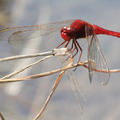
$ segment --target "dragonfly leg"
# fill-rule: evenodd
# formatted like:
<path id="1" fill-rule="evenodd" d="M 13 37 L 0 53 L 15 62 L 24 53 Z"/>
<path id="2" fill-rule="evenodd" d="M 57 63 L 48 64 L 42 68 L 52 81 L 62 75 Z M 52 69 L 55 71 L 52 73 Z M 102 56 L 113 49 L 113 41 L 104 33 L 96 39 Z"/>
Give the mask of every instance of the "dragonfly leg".
<path id="1" fill-rule="evenodd" d="M 75 40 L 75 41 L 81 52 L 79 58 L 78 62 L 79 64 L 82 54 L 82 49 L 77 40 Z"/>
<path id="2" fill-rule="evenodd" d="M 73 49 L 73 42 L 72 42 L 72 45 L 71 48 L 68 51 L 72 50 L 72 53 L 75 51 L 75 48 Z M 68 58 L 66 59 L 66 62 L 70 57 L 69 55 Z M 73 49 L 73 50 L 72 49 Z"/>
<path id="3" fill-rule="evenodd" d="M 82 49 L 80 45 L 79 44 L 75 38 L 73 41 L 73 43 L 75 47 L 73 50 L 77 49 L 76 50 L 76 52 L 73 56 L 73 57 L 77 55 L 76 54 L 78 53 L 78 48 L 79 48 L 81 52 L 79 58 L 78 62 L 79 64 L 82 54 Z M 74 72 L 77 68 L 77 65 L 74 70 Z"/>
<path id="4" fill-rule="evenodd" d="M 78 48 L 76 42 L 75 38 L 74 40 L 73 38 L 73 43 L 75 47 L 74 50 L 76 49 L 76 52 L 73 56 L 73 57 L 76 56 L 77 52 L 78 54 Z"/>
<path id="5" fill-rule="evenodd" d="M 67 47 L 70 41 L 68 41 L 65 46 L 65 49 Z"/>
<path id="6" fill-rule="evenodd" d="M 63 45 L 63 44 L 67 42 L 68 41 L 65 41 L 63 42 L 59 45 L 55 48 L 58 48 Z"/>

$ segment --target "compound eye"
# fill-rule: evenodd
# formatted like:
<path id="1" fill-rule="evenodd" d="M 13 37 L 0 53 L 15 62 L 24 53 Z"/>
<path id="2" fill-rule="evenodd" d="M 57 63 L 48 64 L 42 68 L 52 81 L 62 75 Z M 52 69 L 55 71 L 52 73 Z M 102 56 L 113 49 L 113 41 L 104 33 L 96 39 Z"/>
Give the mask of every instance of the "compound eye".
<path id="1" fill-rule="evenodd" d="M 61 30 L 61 36 L 65 41 L 69 41 L 71 38 L 69 36 L 69 32 L 70 28 L 66 27 L 63 27 Z"/>

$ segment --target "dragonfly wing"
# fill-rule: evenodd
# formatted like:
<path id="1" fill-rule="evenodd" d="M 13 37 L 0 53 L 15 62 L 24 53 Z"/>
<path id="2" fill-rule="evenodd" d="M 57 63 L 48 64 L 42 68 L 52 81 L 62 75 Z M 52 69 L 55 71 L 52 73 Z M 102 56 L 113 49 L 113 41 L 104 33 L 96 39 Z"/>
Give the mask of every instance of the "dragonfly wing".
<path id="1" fill-rule="evenodd" d="M 60 29 L 64 26 L 68 26 L 72 24 L 71 23 L 75 20 L 69 20 L 67 21 L 55 22 L 51 23 L 38 25 L 28 26 L 18 27 L 8 28 L 0 30 L 0 40 L 8 40 L 9 43 L 14 46 L 14 45 L 18 43 L 19 44 L 30 39 L 37 38 L 37 37 L 41 37 L 52 34 L 54 32 L 59 31 L 60 33 Z"/>
<path id="2" fill-rule="evenodd" d="M 90 36 L 90 42 L 88 48 L 88 62 L 89 78 L 91 83 L 92 81 L 92 79 L 95 75 L 97 78 L 101 83 L 101 84 L 106 85 L 108 83 L 110 75 L 110 72 L 105 58 L 101 50 L 99 42 L 96 35 L 94 34 Z M 95 71 L 96 68 L 98 71 Z M 104 71 L 106 72 L 101 72 Z"/>

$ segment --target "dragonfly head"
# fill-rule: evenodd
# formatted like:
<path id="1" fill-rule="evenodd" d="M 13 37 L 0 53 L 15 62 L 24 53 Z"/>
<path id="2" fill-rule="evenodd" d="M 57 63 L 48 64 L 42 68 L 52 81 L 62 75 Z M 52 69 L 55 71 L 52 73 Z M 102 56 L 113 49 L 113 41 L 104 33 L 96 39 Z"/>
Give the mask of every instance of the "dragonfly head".
<path id="1" fill-rule="evenodd" d="M 70 41 L 73 37 L 74 39 L 74 29 L 73 29 L 69 27 L 63 27 L 61 30 L 61 37 L 66 41 Z"/>

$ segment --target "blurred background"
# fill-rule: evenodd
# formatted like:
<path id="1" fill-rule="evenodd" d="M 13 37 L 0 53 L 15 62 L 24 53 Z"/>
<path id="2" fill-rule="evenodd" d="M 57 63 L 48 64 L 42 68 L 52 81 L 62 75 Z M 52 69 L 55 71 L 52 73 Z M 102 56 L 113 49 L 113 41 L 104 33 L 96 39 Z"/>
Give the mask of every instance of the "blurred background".
<path id="1" fill-rule="evenodd" d="M 72 19 L 81 19 L 108 29 L 113 30 L 120 32 L 120 6 L 119 8 L 120 2 L 119 0 L 69 0 L 5 0 L 0 0 L 0 28 L 2 29 L 6 27 L 22 26 L 33 25 L 52 22 L 67 20 Z M 2 113 L 6 120 L 32 120 L 38 113 L 42 107 L 50 91 L 55 80 L 59 74 L 55 74 L 50 76 L 28 81 L 16 83 L 0 84 L 0 112 Z M 90 120 L 120 120 L 120 86 L 119 88 L 120 73 L 111 74 L 110 81 L 106 86 L 102 86 L 97 79 L 92 82 L 92 84 L 89 83 L 88 73 L 87 69 L 81 68 L 83 67 L 78 67 L 76 71 L 74 72 L 75 80 L 78 80 L 81 88 L 87 100 L 86 105 L 81 97 L 81 102 L 83 106 L 84 110 L 86 114 Z M 74 120 L 81 120 L 80 107 L 69 82 L 67 76 L 64 75 L 62 80 L 55 93 L 49 103 L 46 110 L 41 117 L 41 120 Z M 106 58 L 110 69 L 115 69 L 120 68 L 120 63 L 119 65 L 120 57 L 119 50 L 120 40 L 119 38 L 108 36 L 103 35 L 99 35 L 98 37 L 101 47 Z M 38 48 L 43 47 L 47 50 L 51 50 L 56 47 L 61 43 L 56 39 L 55 41 L 54 39 L 43 41 L 38 38 L 39 46 L 34 49 L 29 49 L 29 47 L 26 47 L 20 51 L 16 51 L 12 49 L 7 40 L 5 41 L 0 41 L 0 58 L 10 56 L 16 54 L 23 54 L 41 52 Z M 52 58 L 19 75 L 20 76 L 30 75 L 52 70 L 53 69 L 62 67 L 60 60 L 56 57 L 52 57 Z M 11 62 L 0 63 L 0 73 L 1 77 L 2 77 L 13 71 L 30 63 L 31 63 L 37 59 L 30 59 L 28 60 L 22 60 Z M 83 53 L 83 58 L 87 57 L 86 56 L 86 49 Z"/>

